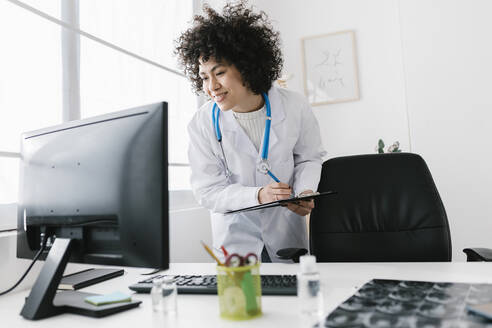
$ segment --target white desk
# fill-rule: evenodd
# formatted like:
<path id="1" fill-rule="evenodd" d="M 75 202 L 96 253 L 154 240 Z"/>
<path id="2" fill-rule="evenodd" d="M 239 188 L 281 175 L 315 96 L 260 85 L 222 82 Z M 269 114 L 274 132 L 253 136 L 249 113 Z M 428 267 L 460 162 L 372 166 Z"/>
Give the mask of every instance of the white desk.
<path id="1" fill-rule="evenodd" d="M 218 300 L 216 295 L 178 295 L 178 315 L 173 321 L 152 313 L 150 294 L 137 294 L 132 297 L 143 301 L 140 307 L 99 319 L 70 314 L 64 314 L 37 321 L 29 321 L 22 318 L 19 314 L 28 291 L 23 291 L 0 297 L 0 327 L 68 327 L 72 328 L 83 327 L 119 327 L 134 327 L 138 328 L 157 327 L 302 327 L 297 310 L 297 298 L 292 296 L 262 296 L 263 317 L 247 321 L 239 322 L 226 321 L 219 317 Z M 479 282 L 492 283 L 492 263 L 479 262 L 471 263 L 332 263 L 318 264 L 321 274 L 325 297 L 326 312 L 332 311 L 339 304 L 355 292 L 356 288 L 373 278 L 463 282 Z M 85 291 L 104 294 L 119 290 L 129 292 L 127 286 L 146 278 L 140 274 L 149 270 L 127 268 L 127 273 L 123 276 L 83 289 Z M 215 274 L 214 264 L 171 264 L 169 274 Z M 298 270 L 298 265 L 280 264 L 262 264 L 261 274 L 295 274 Z"/>

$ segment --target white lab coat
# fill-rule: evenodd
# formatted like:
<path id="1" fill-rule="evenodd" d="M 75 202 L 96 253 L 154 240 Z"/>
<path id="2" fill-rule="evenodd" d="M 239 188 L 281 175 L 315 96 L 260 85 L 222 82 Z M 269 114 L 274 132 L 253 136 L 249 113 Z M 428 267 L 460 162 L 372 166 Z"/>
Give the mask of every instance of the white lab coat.
<path id="1" fill-rule="evenodd" d="M 222 244 L 228 251 L 242 255 L 253 252 L 260 256 L 264 244 L 273 262 L 283 262 L 276 258 L 277 250 L 290 247 L 308 248 L 305 218 L 283 207 L 279 207 L 236 214 L 223 215 L 225 211 L 258 205 L 257 189 L 273 182 L 272 178 L 257 171 L 257 164 L 261 158 L 261 148 L 257 149 L 233 116 L 231 111 L 221 112 L 219 122 L 222 135 L 222 142 L 228 166 L 232 173 L 231 177 L 227 180 L 221 150 L 215 134 L 212 118 L 213 103 L 209 101 L 199 109 L 188 126 L 190 140 L 189 157 L 191 168 L 191 186 L 198 203 L 211 211 L 211 221 L 214 247 L 219 249 Z M 271 127 L 268 157 L 272 172 L 279 180 L 292 186 L 296 194 L 308 189 L 316 191 L 320 177 L 322 158 L 325 153 L 322 146 L 319 126 L 306 99 L 302 96 L 289 90 L 272 87 L 268 94 L 271 105 Z"/>

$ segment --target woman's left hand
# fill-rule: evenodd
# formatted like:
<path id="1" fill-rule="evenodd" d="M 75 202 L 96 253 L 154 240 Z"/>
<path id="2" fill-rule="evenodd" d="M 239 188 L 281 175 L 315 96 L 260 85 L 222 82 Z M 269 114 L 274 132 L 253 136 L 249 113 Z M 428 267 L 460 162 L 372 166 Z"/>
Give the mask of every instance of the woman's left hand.
<path id="1" fill-rule="evenodd" d="M 311 211 L 314 207 L 314 200 L 310 200 L 308 201 L 301 201 L 298 203 L 288 203 L 287 206 L 288 209 L 301 216 L 309 215 Z M 305 190 L 298 195 L 302 196 L 304 194 L 314 193 L 313 192 L 312 190 Z"/>

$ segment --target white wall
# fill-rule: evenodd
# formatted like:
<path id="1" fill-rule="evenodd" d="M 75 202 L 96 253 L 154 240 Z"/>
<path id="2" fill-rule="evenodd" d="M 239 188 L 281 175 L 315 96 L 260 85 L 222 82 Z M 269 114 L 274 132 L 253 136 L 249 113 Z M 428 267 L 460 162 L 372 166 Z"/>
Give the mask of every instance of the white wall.
<path id="1" fill-rule="evenodd" d="M 359 78 L 361 101 L 319 106 L 313 108 L 322 128 L 322 138 L 329 157 L 353 154 L 374 152 L 378 139 L 382 138 L 388 145 L 398 140 L 405 151 L 409 149 L 401 52 L 397 2 L 392 0 L 380 1 L 341 0 L 333 1 L 320 0 L 314 1 L 307 1 L 303 4 L 294 0 L 256 0 L 251 3 L 265 11 L 274 22 L 274 26 L 280 31 L 285 61 L 284 73 L 294 73 L 294 78 L 288 82 L 290 88 L 303 93 L 301 46 L 301 39 L 305 37 L 344 30 L 355 30 L 359 72 Z"/>
<path id="2" fill-rule="evenodd" d="M 490 95 L 492 68 L 492 45 L 489 34 L 492 29 L 492 23 L 488 16 L 492 10 L 492 1 L 408 0 L 329 0 L 306 1 L 302 6 L 297 0 L 256 0 L 251 3 L 263 10 L 273 19 L 282 36 L 285 59 L 285 73 L 295 73 L 288 86 L 302 93 L 302 67 L 300 41 L 302 37 L 349 29 L 355 30 L 361 93 L 361 101 L 315 107 L 314 111 L 321 125 L 323 141 L 330 157 L 344 155 L 373 152 L 378 138 L 383 138 L 387 144 L 399 139 L 404 151 L 412 151 L 423 156 L 430 168 L 446 208 L 451 228 L 454 261 L 466 260 L 461 250 L 466 247 L 492 247 L 492 203 L 488 199 L 490 194 L 492 158 L 491 152 L 492 134 L 486 126 L 491 119 L 492 102 Z"/>
<path id="3" fill-rule="evenodd" d="M 492 2 L 485 0 L 462 1 L 436 0 L 430 1 L 420 0 L 416 1 L 401 1 L 401 19 L 409 113 L 413 148 L 425 158 L 432 172 L 446 208 L 450 223 L 455 259 L 463 259 L 462 249 L 469 246 L 492 247 L 492 207 L 490 187 L 492 183 L 492 132 L 488 126 L 492 119 L 491 79 L 492 73 L 492 43 L 490 35 L 492 24 L 490 17 Z"/>
<path id="4" fill-rule="evenodd" d="M 210 215 L 208 210 L 198 205 L 193 196 L 191 191 L 175 191 L 170 193 L 170 203 L 173 207 L 170 213 L 169 221 L 170 237 L 170 261 L 173 262 L 193 263 L 198 262 L 211 262 L 213 261 L 203 248 L 200 241 L 204 241 L 208 245 L 212 245 L 212 235 L 210 221 Z"/>

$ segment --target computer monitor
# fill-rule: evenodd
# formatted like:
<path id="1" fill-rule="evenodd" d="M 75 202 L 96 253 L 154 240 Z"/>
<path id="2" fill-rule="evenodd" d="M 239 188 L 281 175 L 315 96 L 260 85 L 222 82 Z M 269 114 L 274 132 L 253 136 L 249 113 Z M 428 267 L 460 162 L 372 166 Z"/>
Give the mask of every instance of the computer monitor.
<path id="1" fill-rule="evenodd" d="M 39 319 L 66 311 L 97 316 L 113 313 L 140 304 L 136 302 L 109 307 L 107 311 L 91 311 L 83 300 L 87 294 L 74 292 L 56 292 L 60 280 L 67 262 L 159 268 L 167 269 L 169 265 L 168 206 L 167 107 L 167 103 L 158 103 L 59 125 L 23 134 L 21 138 L 21 157 L 18 216 L 17 254 L 18 258 L 32 258 L 40 248 L 43 238 L 49 237 L 47 250 L 41 255 L 46 261 L 20 314 L 29 319 Z"/>

